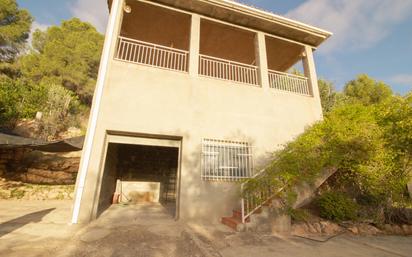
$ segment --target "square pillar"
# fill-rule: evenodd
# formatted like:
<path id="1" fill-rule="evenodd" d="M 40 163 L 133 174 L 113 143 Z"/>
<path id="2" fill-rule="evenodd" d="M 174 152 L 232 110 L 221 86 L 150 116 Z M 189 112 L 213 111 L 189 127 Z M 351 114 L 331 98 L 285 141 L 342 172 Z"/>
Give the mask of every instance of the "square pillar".
<path id="1" fill-rule="evenodd" d="M 190 43 L 189 58 L 189 72 L 190 76 L 194 76 L 192 77 L 198 76 L 199 68 L 199 61 L 200 39 L 200 16 L 196 14 L 192 14 L 191 21 Z"/>
<path id="2" fill-rule="evenodd" d="M 260 84 L 263 89 L 268 90 L 269 90 L 270 86 L 269 84 L 268 65 L 267 56 L 266 45 L 266 41 L 265 34 L 261 32 L 257 32 L 255 42 L 256 64 L 258 67 L 258 75 Z"/>
<path id="3" fill-rule="evenodd" d="M 117 42 L 121 27 L 123 16 L 123 8 L 126 0 L 113 0 L 107 27 L 105 37 L 96 85 L 93 98 L 86 135 L 81 158 L 75 189 L 74 202 L 72 210 L 72 216 L 71 223 L 75 224 L 79 222 L 81 223 L 88 222 L 95 214 L 97 205 L 95 196 L 98 195 L 100 186 L 96 183 L 100 178 L 101 174 L 89 167 L 93 164 L 90 160 L 93 154 L 102 149 L 95 146 L 104 143 L 95 139 L 95 135 L 99 133 L 97 125 L 101 102 L 107 81 L 107 74 L 116 51 Z"/>
<path id="4" fill-rule="evenodd" d="M 308 80 L 310 93 L 316 102 L 316 107 L 319 108 L 319 112 L 321 115 L 320 119 L 321 118 L 323 117 L 322 113 L 322 109 L 319 90 L 318 85 L 318 81 L 315 64 L 314 60 L 312 47 L 308 46 L 305 46 L 304 49 L 303 57 L 302 62 L 303 60 L 304 73 Z"/>

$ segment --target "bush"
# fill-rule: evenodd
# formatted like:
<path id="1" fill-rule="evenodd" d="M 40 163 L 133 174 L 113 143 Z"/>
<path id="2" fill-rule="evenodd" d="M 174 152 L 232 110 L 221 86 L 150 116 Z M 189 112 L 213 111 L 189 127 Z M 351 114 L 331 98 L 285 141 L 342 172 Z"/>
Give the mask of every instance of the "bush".
<path id="1" fill-rule="evenodd" d="M 48 90 L 48 100 L 46 105 L 43 110 L 44 110 L 44 115 L 41 121 L 41 137 L 47 140 L 51 140 L 55 138 L 59 132 L 66 130 L 70 126 L 76 123 L 76 115 L 80 107 L 79 103 L 75 95 L 70 91 L 59 85 L 52 84 L 47 86 Z"/>
<path id="2" fill-rule="evenodd" d="M 316 202 L 319 209 L 320 215 L 323 218 L 336 221 L 353 220 L 357 218 L 358 207 L 356 203 L 343 193 L 337 192 L 328 192 L 323 194 L 318 198 Z"/>
<path id="3" fill-rule="evenodd" d="M 310 212 L 308 210 L 304 209 L 295 209 L 291 208 L 288 213 L 291 217 L 292 220 L 297 222 L 301 222 L 306 221 L 308 220 L 310 216 Z"/>
<path id="4" fill-rule="evenodd" d="M 13 80 L 4 76 L 0 78 L 0 127 L 12 127 L 17 120 L 24 118 L 33 118 L 36 112 L 42 109 L 47 100 L 47 94 L 48 90 L 46 87 L 38 85 L 22 80 Z"/>

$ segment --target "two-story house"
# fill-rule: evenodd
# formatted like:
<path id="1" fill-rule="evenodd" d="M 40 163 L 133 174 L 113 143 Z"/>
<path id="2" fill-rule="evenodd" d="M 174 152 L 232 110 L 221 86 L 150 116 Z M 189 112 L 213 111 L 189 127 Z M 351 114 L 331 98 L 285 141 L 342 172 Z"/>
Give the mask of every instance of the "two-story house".
<path id="1" fill-rule="evenodd" d="M 115 191 L 127 200 L 131 197 L 122 191 L 122 183 L 137 181 L 151 183 L 147 191 L 158 190 L 155 198 L 173 211 L 176 218 L 216 221 L 230 213 L 239 202 L 239 182 L 251 176 L 266 165 L 274 151 L 304 131 L 305 127 L 321 119 L 322 115 L 313 51 L 332 34 L 326 31 L 270 13 L 228 0 L 109 0 L 110 15 L 96 88 L 76 186 L 72 223 L 87 222 L 95 218 L 111 204 Z M 302 67 L 302 75 L 290 72 L 293 67 Z"/>

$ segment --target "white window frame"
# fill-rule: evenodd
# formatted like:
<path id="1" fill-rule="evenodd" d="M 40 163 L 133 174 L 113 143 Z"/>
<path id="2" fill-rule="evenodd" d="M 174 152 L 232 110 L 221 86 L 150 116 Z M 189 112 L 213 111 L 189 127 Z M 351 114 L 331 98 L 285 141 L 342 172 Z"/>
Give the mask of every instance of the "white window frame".
<path id="1" fill-rule="evenodd" d="M 237 181 L 249 178 L 253 175 L 253 159 L 252 146 L 247 142 L 211 139 L 203 139 L 202 142 L 201 171 L 201 176 L 202 180 L 217 181 Z"/>

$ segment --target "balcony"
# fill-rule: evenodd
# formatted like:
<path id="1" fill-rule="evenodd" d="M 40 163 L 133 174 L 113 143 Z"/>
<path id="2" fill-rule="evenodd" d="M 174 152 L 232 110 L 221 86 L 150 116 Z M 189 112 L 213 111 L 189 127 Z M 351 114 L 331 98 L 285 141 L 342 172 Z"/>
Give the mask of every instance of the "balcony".
<path id="1" fill-rule="evenodd" d="M 288 73 L 281 72 L 269 70 L 269 82 L 270 88 L 282 91 L 285 91 L 294 93 L 307 96 L 311 96 L 309 87 L 308 78 L 304 77 L 305 76 L 296 75 Z"/>
<path id="2" fill-rule="evenodd" d="M 186 72 L 188 71 L 188 60 L 189 52 L 187 51 L 172 48 L 141 41 L 128 38 L 124 37 L 119 37 L 117 53 L 116 54 L 115 59 L 131 63 L 141 64 L 171 70 Z"/>
<path id="3" fill-rule="evenodd" d="M 309 80 L 304 76 L 296 75 L 286 72 L 302 60 L 304 46 L 266 35 L 263 44 L 257 42 L 257 32 L 225 24 L 202 17 L 198 23 L 198 40 L 193 40 L 194 33 L 192 15 L 137 1 L 127 1 L 133 11 L 124 15 L 114 59 L 120 61 L 159 68 L 194 75 L 201 77 L 232 82 L 236 84 L 257 87 L 269 87 L 273 92 L 280 91 L 305 96 L 312 96 Z M 197 47 L 193 48 L 193 42 L 198 42 Z M 262 67 L 262 60 L 268 62 Z M 258 49 L 264 46 L 264 52 Z M 267 56 L 262 59 L 262 53 Z M 191 49 L 198 49 L 191 53 Z"/>
<path id="4" fill-rule="evenodd" d="M 230 81 L 257 86 L 259 86 L 258 75 L 258 67 L 237 62 L 226 60 L 204 55 L 200 55 L 199 60 L 199 75 L 207 77 L 215 78 Z"/>

